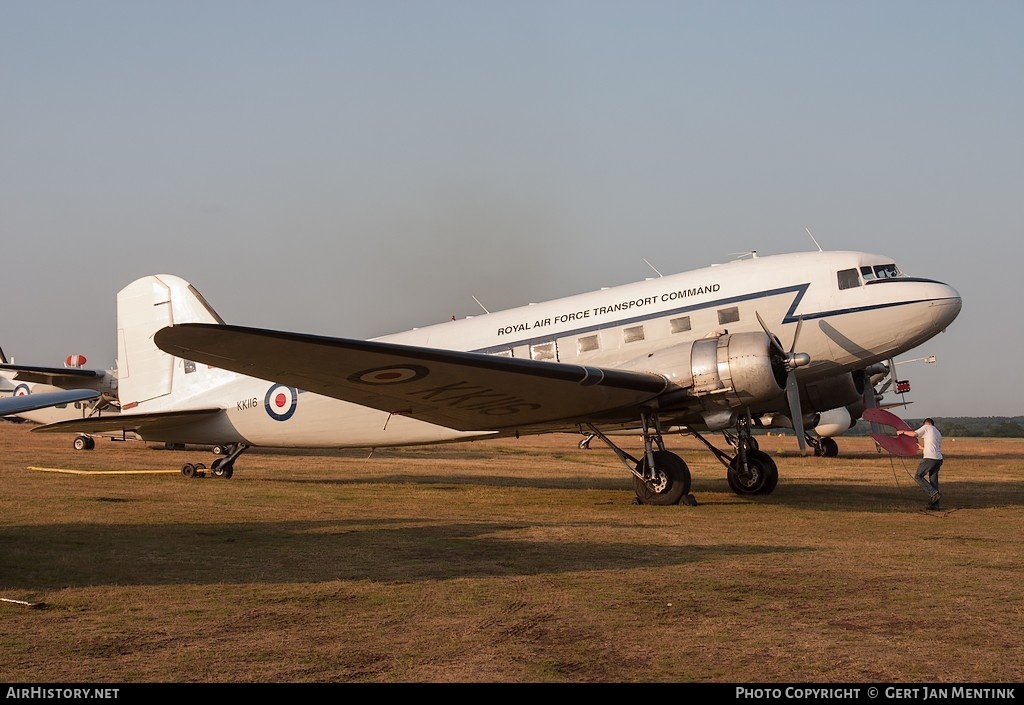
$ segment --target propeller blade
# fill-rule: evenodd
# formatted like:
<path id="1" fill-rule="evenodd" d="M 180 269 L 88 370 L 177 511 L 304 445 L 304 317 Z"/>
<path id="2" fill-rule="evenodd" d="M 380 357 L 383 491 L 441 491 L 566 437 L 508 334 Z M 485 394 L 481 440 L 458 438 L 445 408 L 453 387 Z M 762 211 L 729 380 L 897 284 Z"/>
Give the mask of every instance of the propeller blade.
<path id="1" fill-rule="evenodd" d="M 863 404 L 866 409 L 878 408 L 878 394 L 868 379 L 862 397 Z M 876 422 L 872 421 L 870 422 L 871 433 L 881 433 L 881 426 Z"/>
<path id="2" fill-rule="evenodd" d="M 772 344 L 780 353 L 787 354 L 780 341 L 769 329 L 758 312 L 755 310 L 755 314 L 760 325 L 770 340 Z"/>
<path id="3" fill-rule="evenodd" d="M 784 358 L 787 372 L 786 391 L 790 417 L 797 436 L 800 451 L 806 451 L 806 440 L 800 398 L 799 386 L 796 379 L 795 370 L 810 363 L 810 356 L 806 353 L 795 353 L 803 321 L 802 315 L 798 318 L 791 348 L 788 352 L 782 345 L 778 337 L 771 332 L 758 312 L 755 311 L 756 318 L 773 345 Z"/>
<path id="4" fill-rule="evenodd" d="M 790 356 L 793 356 L 800 333 L 803 321 L 803 316 L 801 315 L 798 319 L 796 328 L 794 334 L 792 345 L 789 352 Z"/>
<path id="5" fill-rule="evenodd" d="M 801 407 L 799 389 L 796 378 L 795 373 L 791 371 L 787 376 L 786 391 L 790 409 L 791 418 L 798 442 L 800 451 L 805 451 L 806 447 L 805 432 Z"/>

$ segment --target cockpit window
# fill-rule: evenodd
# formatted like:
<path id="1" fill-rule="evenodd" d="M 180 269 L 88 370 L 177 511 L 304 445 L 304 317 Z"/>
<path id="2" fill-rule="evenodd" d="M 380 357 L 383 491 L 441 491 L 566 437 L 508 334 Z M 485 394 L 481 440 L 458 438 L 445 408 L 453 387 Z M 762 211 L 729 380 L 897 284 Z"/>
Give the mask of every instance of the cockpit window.
<path id="1" fill-rule="evenodd" d="M 860 278 L 857 269 L 838 270 L 838 286 L 840 290 L 858 287 L 860 286 Z"/>
<path id="2" fill-rule="evenodd" d="M 863 266 L 859 269 L 865 282 L 877 279 L 895 278 L 903 275 L 894 263 L 887 263 L 889 264 L 870 266 Z"/>

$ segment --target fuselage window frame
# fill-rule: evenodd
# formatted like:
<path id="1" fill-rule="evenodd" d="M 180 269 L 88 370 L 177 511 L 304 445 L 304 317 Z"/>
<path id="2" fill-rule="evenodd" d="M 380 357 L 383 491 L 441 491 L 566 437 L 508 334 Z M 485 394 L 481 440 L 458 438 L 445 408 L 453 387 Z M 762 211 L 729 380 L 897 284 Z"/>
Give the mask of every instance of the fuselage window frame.
<path id="1" fill-rule="evenodd" d="M 625 344 L 644 341 L 645 339 L 644 325 L 634 326 L 623 328 L 623 340 Z"/>
<path id="2" fill-rule="evenodd" d="M 532 360 L 557 360 L 557 349 L 555 341 L 535 344 L 530 346 L 530 355 Z"/>
<path id="3" fill-rule="evenodd" d="M 684 316 L 682 317 L 674 318 L 670 320 L 670 329 L 672 334 L 687 332 L 691 331 L 691 325 L 690 316 Z"/>
<path id="4" fill-rule="evenodd" d="M 600 349 L 600 340 L 598 334 L 594 334 L 581 337 L 577 339 L 577 351 L 581 354 L 587 352 L 595 351 Z"/>
<path id="5" fill-rule="evenodd" d="M 728 307 L 730 308 L 720 309 L 717 312 L 719 325 L 722 325 L 739 321 L 740 317 L 738 307 Z"/>

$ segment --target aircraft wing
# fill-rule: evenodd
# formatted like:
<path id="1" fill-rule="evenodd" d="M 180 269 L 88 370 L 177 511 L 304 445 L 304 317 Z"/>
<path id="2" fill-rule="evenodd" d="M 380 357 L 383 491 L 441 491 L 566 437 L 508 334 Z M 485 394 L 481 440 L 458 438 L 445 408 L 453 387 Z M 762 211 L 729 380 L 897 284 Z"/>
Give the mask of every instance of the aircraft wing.
<path id="1" fill-rule="evenodd" d="M 57 405 L 94 399 L 100 396 L 100 392 L 93 390 L 63 390 L 61 391 L 31 394 L 20 396 L 12 396 L 0 398 L 0 416 L 16 415 L 25 412 Z"/>
<path id="2" fill-rule="evenodd" d="M 135 432 L 144 438 L 151 437 L 159 437 L 164 433 L 198 421 L 213 417 L 224 412 L 219 408 L 132 414 L 122 412 L 114 415 L 73 419 L 33 427 L 32 432 L 51 433 L 72 433 L 99 434 L 109 432 Z M 45 394 L 33 394 L 23 398 L 31 398 Z"/>
<path id="3" fill-rule="evenodd" d="M 6 370 L 15 372 L 13 379 L 21 381 L 46 384 L 61 387 L 80 387 L 86 385 L 88 380 L 102 379 L 107 375 L 104 371 L 74 368 L 43 367 L 35 366 L 27 366 L 5 363 L 0 365 L 0 370 Z"/>
<path id="4" fill-rule="evenodd" d="M 352 340 L 217 324 L 181 324 L 162 328 L 153 338 L 158 347 L 175 356 L 373 408 L 464 431 L 518 429 L 557 422 L 565 425 L 597 418 L 636 422 L 636 405 L 649 401 L 671 386 L 662 375 L 372 341 Z"/>

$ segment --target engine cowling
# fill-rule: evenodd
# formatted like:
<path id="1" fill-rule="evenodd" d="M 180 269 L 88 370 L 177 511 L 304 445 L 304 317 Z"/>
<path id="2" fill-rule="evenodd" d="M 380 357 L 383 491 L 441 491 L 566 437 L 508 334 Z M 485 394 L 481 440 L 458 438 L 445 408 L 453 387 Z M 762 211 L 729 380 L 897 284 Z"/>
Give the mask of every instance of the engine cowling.
<path id="1" fill-rule="evenodd" d="M 687 402 L 692 405 L 694 397 L 698 400 L 702 415 L 710 431 L 731 427 L 735 421 L 735 408 L 754 407 L 776 400 L 785 392 L 786 366 L 766 334 L 755 332 L 745 332 L 700 339 L 655 352 L 626 364 L 627 369 L 640 370 L 661 374 L 684 391 Z"/>
<path id="2" fill-rule="evenodd" d="M 862 402 L 865 380 L 864 375 L 859 373 L 852 373 L 836 377 L 831 377 L 821 380 L 810 382 L 803 386 L 801 394 L 801 404 L 805 411 L 810 412 L 818 411 L 823 412 L 833 410 Z"/>

